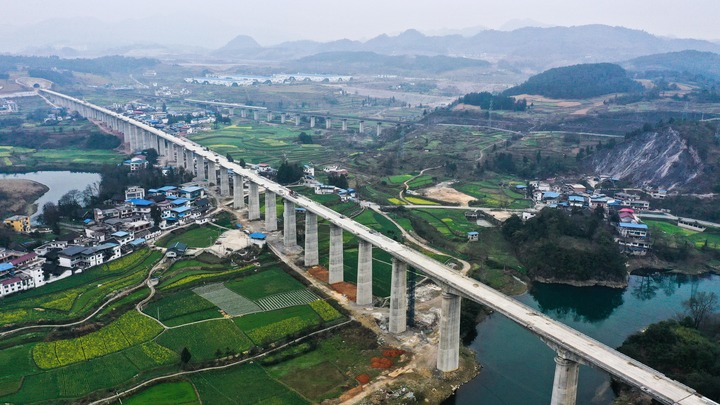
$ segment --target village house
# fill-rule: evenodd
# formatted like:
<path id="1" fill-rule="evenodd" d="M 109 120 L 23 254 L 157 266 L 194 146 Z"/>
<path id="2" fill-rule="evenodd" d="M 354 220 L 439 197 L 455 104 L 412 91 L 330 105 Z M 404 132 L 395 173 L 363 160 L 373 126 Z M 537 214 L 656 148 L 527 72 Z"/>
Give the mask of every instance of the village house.
<path id="1" fill-rule="evenodd" d="M 31 232 L 31 224 L 29 216 L 21 215 L 15 215 L 5 219 L 4 222 L 5 226 L 12 228 L 15 232 L 22 233 L 27 233 Z"/>

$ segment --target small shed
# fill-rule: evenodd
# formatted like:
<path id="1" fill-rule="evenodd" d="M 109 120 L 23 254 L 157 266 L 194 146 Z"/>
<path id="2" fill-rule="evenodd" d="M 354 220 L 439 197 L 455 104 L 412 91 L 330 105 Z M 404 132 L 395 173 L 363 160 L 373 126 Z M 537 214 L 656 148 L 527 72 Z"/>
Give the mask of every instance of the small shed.
<path id="1" fill-rule="evenodd" d="M 170 258 L 173 258 L 182 256 L 186 253 L 188 246 L 187 244 L 180 242 L 176 242 L 176 243 L 167 249 L 166 256 Z"/>
<path id="2" fill-rule="evenodd" d="M 468 239 L 468 241 L 478 241 L 479 239 L 479 232 L 475 231 L 472 231 L 467 233 Z"/>

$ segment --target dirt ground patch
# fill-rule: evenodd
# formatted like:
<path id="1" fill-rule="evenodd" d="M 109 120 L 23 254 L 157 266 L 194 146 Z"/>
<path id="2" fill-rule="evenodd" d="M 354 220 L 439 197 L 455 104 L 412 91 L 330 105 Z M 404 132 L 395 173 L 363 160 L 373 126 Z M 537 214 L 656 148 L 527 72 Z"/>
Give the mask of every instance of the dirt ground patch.
<path id="1" fill-rule="evenodd" d="M 348 282 L 338 282 L 340 283 L 335 283 L 329 286 L 333 289 L 347 297 L 351 301 L 356 301 L 357 288 L 356 285 Z"/>
<path id="2" fill-rule="evenodd" d="M 35 181 L 20 179 L 0 179 L 0 190 L 4 194 L 0 200 L 0 216 L 4 217 L 15 214 L 21 214 L 30 215 L 36 212 L 31 203 L 41 196 L 50 189 L 46 186 Z"/>
<path id="3" fill-rule="evenodd" d="M 418 190 L 418 194 L 422 196 L 428 197 L 433 199 L 450 203 L 456 203 L 462 206 L 468 206 L 469 202 L 475 200 L 475 198 L 469 195 L 463 193 L 450 187 L 451 183 L 449 182 L 443 182 L 429 188 Z"/>
<path id="4" fill-rule="evenodd" d="M 310 275 L 321 282 L 328 283 L 329 279 L 329 271 L 323 266 L 317 265 L 312 267 L 307 270 Z"/>

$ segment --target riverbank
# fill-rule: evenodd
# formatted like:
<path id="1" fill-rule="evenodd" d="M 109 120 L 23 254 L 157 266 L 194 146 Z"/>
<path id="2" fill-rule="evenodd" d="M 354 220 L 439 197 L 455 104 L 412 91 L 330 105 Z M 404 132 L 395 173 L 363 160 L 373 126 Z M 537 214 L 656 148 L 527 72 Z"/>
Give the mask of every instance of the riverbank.
<path id="1" fill-rule="evenodd" d="M 630 274 L 639 274 L 639 275 L 656 272 L 665 273 L 672 273 L 688 275 L 720 274 L 720 265 L 709 260 L 688 260 L 674 263 L 661 260 L 654 257 L 644 257 L 642 258 L 635 258 L 628 261 Z"/>
<path id="2" fill-rule="evenodd" d="M 572 286 L 577 287 L 596 287 L 596 286 L 622 289 L 627 288 L 628 284 L 627 278 L 623 281 L 599 280 L 592 279 L 586 280 L 562 280 L 551 278 L 547 278 L 537 277 L 533 278 L 533 282 L 541 283 L 546 284 L 563 284 Z"/>
<path id="3" fill-rule="evenodd" d="M 0 216 L 3 218 L 13 215 L 25 215 L 32 216 L 38 209 L 37 205 L 33 203 L 51 189 L 47 186 L 34 180 L 5 178 L 7 179 L 0 179 L 0 192 L 2 193 L 0 200 Z"/>

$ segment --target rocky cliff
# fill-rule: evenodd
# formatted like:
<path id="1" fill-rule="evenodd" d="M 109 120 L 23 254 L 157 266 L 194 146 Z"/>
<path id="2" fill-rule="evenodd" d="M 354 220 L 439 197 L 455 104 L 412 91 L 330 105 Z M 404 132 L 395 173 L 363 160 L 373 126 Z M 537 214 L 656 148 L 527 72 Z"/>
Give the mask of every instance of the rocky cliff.
<path id="1" fill-rule="evenodd" d="M 590 156 L 587 160 L 589 170 L 597 174 L 607 175 L 627 180 L 634 186 L 650 185 L 660 188 L 675 191 L 703 191 L 708 185 L 703 175 L 706 171 L 707 167 L 696 147 L 689 144 L 688 140 L 672 127 L 665 127 L 656 132 L 648 132 L 635 136 L 611 149 L 604 149 Z"/>

